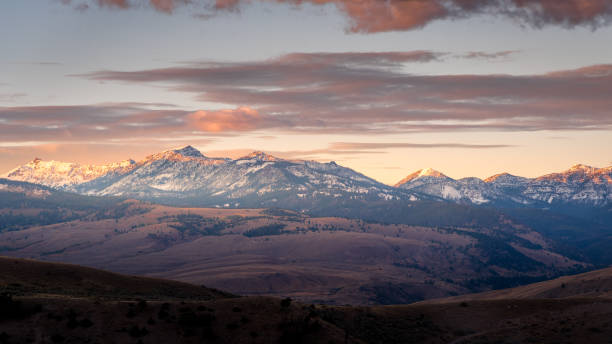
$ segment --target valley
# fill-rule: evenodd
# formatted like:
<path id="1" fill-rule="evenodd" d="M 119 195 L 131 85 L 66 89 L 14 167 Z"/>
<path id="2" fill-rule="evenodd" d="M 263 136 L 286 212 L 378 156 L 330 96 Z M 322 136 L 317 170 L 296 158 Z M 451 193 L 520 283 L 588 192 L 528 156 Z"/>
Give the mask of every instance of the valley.
<path id="1" fill-rule="evenodd" d="M 549 241 L 536 232 L 517 225 L 510 225 L 506 230 L 431 227 L 373 223 L 360 220 L 332 217 L 312 217 L 291 211 L 276 209 L 244 209 L 178 208 L 128 201 L 127 216 L 102 219 L 84 219 L 0 233 L 2 254 L 32 259 L 80 264 L 118 272 L 166 278 L 210 286 L 243 295 L 268 295 L 290 297 L 307 302 L 338 304 L 397 304 L 510 286 L 589 268 L 592 264 L 572 259 L 555 252 Z"/>

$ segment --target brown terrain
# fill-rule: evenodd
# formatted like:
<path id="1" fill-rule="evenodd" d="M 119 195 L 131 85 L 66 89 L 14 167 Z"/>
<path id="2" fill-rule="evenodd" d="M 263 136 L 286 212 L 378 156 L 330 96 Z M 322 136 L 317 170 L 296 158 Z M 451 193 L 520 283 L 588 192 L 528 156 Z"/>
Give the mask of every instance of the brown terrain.
<path id="1" fill-rule="evenodd" d="M 612 285 L 612 269 L 601 270 L 508 290 L 464 296 L 461 301 L 452 298 L 399 306 L 337 306 L 308 304 L 270 297 L 239 297 L 200 286 L 149 278 L 132 277 L 71 265 L 0 257 L 0 343 L 316 343 L 609 343 L 612 336 L 612 301 L 607 286 Z"/>
<path id="2" fill-rule="evenodd" d="M 588 265 L 552 252 L 547 241 L 534 231 L 518 226 L 512 229 L 511 256 L 497 259 L 498 246 L 485 247 L 478 238 L 496 234 L 493 229 L 437 228 L 379 224 L 342 218 L 315 218 L 284 210 L 240 209 L 176 208 L 132 201 L 128 214 L 109 219 L 90 216 L 72 221 L 0 233 L 0 254 L 23 258 L 78 264 L 123 273 L 163 278 L 205 285 L 241 295 L 262 295 L 292 298 L 306 302 L 334 304 L 397 304 L 468 293 L 492 288 L 486 281 L 491 278 L 514 278 L 519 271 L 524 277 L 545 278 L 553 271 L 559 272 Z"/>

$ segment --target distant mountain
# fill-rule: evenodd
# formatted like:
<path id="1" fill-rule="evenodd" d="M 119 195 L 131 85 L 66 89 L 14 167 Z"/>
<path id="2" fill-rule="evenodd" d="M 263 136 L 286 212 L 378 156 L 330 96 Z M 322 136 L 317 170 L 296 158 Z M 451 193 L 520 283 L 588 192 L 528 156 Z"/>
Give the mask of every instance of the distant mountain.
<path id="1" fill-rule="evenodd" d="M 394 186 L 386 185 L 334 162 L 324 163 L 312 161 L 282 159 L 257 151 L 237 159 L 207 157 L 191 145 L 151 155 L 140 161 L 131 160 L 99 166 L 36 159 L 7 173 L 5 178 L 49 186 L 60 190 L 98 196 L 115 196 L 187 206 L 254 207 L 279 207 L 301 210 L 340 205 L 347 207 L 356 202 L 399 201 L 405 203 L 420 200 L 442 200 L 456 203 L 497 207 L 509 207 L 552 208 L 566 206 L 591 207 L 604 207 L 612 204 L 612 167 L 600 168 L 577 165 L 564 172 L 551 174 L 531 179 L 503 173 L 482 180 L 477 178 L 453 179 L 433 169 L 425 169 L 414 172 Z"/>
<path id="2" fill-rule="evenodd" d="M 524 206 L 544 208 L 570 204 L 574 205 L 592 207 L 601 207 L 612 203 L 612 167 L 598 168 L 582 165 L 575 165 L 568 170 L 560 173 L 555 173 L 531 179 L 512 175 L 505 173 L 495 175 L 484 180 L 476 178 L 465 178 L 457 180 L 448 177 L 441 173 L 431 169 L 417 171 L 395 185 L 399 188 L 459 203 L 484 204 L 494 206 Z"/>
<path id="3" fill-rule="evenodd" d="M 334 162 L 322 163 L 311 161 L 281 159 L 261 152 L 254 152 L 238 159 L 218 158 L 208 158 L 190 145 L 152 155 L 139 162 L 131 160 L 108 165 L 96 166 L 51 161 L 45 162 L 38 159 L 11 171 L 5 176 L 9 179 L 30 182 L 87 195 L 128 197 L 172 204 L 199 206 L 245 207 L 282 207 L 300 210 L 310 208 L 315 204 L 321 204 L 339 199 L 348 200 L 416 200 L 420 198 L 415 193 L 385 185 L 350 169 L 338 165 Z"/>
<path id="4" fill-rule="evenodd" d="M 129 171 L 135 167 L 135 162 L 131 160 L 105 165 L 98 166 L 94 165 L 83 165 L 75 163 L 52 161 L 44 161 L 36 157 L 34 160 L 7 173 L 5 177 L 9 179 L 38 184 L 61 189 L 70 189 L 72 186 L 84 183 L 105 175 L 117 173 L 124 173 Z"/>
<path id="5" fill-rule="evenodd" d="M 135 201 L 127 201 L 113 197 L 100 197 L 81 195 L 63 191 L 36 184 L 16 181 L 0 178 L 0 233 L 4 231 L 14 231 L 38 225 L 45 225 L 81 219 L 93 220 L 114 218 L 146 212 L 148 205 Z M 0 252 L 4 246 L 0 244 Z"/>

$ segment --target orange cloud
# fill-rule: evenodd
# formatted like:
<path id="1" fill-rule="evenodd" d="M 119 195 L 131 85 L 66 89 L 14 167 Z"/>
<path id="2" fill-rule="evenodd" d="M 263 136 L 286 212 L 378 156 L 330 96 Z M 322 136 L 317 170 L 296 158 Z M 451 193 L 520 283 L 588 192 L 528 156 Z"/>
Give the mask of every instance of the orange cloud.
<path id="1" fill-rule="evenodd" d="M 126 9 L 130 6 L 128 0 L 97 0 L 98 5 L 102 7 L 102 6 L 115 7 L 119 8 Z"/>
<path id="2" fill-rule="evenodd" d="M 236 8 L 236 6 L 243 0 L 215 0 L 215 9 L 231 9 Z"/>
<path id="3" fill-rule="evenodd" d="M 256 129 L 262 123 L 262 118 L 258 112 L 258 111 L 249 107 L 240 107 L 236 109 L 228 109 L 216 111 L 197 111 L 192 113 L 187 116 L 187 120 L 190 125 L 202 131 L 216 133 L 230 131 L 248 131 Z"/>
<path id="4" fill-rule="evenodd" d="M 261 111 L 259 115 L 238 117 L 235 110 L 218 112 L 203 112 L 197 118 L 204 121 L 204 131 L 211 132 L 226 130 L 233 131 L 250 129 L 275 128 L 293 131 L 340 132 L 396 132 L 468 130 L 536 131 L 541 130 L 591 130 L 611 127 L 612 65 L 599 65 L 545 74 L 523 75 L 420 75 L 408 73 L 400 68 L 406 61 L 419 62 L 435 57 L 436 53 L 388 53 L 289 54 L 276 59 L 236 63 L 208 63 L 139 71 L 103 71 L 80 75 L 94 80 L 119 81 L 138 83 L 165 83 L 172 89 L 195 93 L 201 101 L 228 104 L 247 104 Z M 240 123 L 228 125 L 216 125 L 222 123 Z M 495 56 L 494 52 L 483 56 Z"/>
<path id="5" fill-rule="evenodd" d="M 569 28 L 580 25 L 589 26 L 594 28 L 610 24 L 612 20 L 612 2 L 608 0 L 147 0 L 151 7 L 158 11 L 172 13 L 176 7 L 193 3 L 199 12 L 203 8 L 207 8 L 212 12 L 196 16 L 201 17 L 209 17 L 219 10 L 237 10 L 240 5 L 257 1 L 283 3 L 298 5 L 305 3 L 316 5 L 334 5 L 351 20 L 349 31 L 368 33 L 408 30 L 420 28 L 436 20 L 463 18 L 478 15 L 503 16 L 536 27 L 555 25 Z M 124 9 L 136 6 L 137 0 L 90 0 L 102 6 Z M 72 0 L 62 0 L 62 3 L 70 4 Z"/>
<path id="6" fill-rule="evenodd" d="M 350 17 L 352 21 L 349 31 L 358 32 L 368 32 L 368 33 L 419 28 L 424 26 L 433 20 L 449 16 L 449 9 L 439 1 L 388 1 L 366 0 L 349 1 L 345 0 L 330 0 L 329 2 L 333 3 Z"/>

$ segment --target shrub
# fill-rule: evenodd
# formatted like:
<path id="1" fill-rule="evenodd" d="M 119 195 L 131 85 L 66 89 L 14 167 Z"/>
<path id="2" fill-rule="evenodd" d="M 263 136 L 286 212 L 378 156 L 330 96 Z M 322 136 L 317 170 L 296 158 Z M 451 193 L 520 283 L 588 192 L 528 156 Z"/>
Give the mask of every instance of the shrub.
<path id="1" fill-rule="evenodd" d="M 287 308 L 291 305 L 292 299 L 288 297 L 282 300 L 281 301 L 281 307 L 286 308 Z"/>
<path id="2" fill-rule="evenodd" d="M 133 325 L 129 330 L 129 335 L 135 338 L 145 336 L 149 333 L 147 329 L 145 327 L 141 328 L 140 329 L 137 325 Z"/>
<path id="3" fill-rule="evenodd" d="M 64 342 L 65 338 L 60 334 L 55 334 L 50 338 L 53 343 L 60 343 Z"/>

